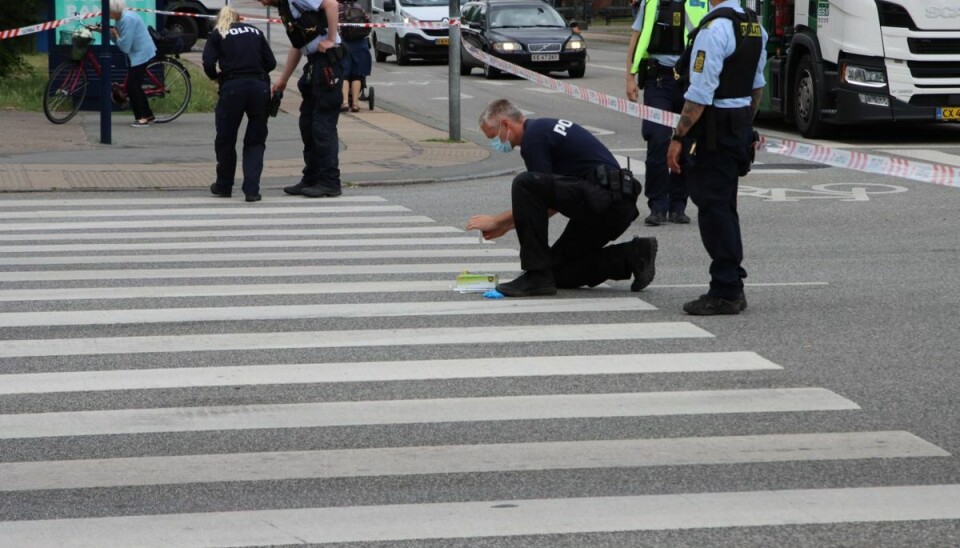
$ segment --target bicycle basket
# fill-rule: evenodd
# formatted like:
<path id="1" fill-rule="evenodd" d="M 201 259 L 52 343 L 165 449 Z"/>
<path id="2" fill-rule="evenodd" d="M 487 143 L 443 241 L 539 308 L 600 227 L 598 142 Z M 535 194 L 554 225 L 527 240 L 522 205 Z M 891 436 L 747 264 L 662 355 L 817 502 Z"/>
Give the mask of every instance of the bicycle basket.
<path id="1" fill-rule="evenodd" d="M 88 48 L 93 41 L 93 33 L 84 27 L 80 27 L 72 31 L 61 30 L 59 43 L 62 45 L 72 45 L 71 56 L 73 60 L 79 60 L 83 58 Z"/>

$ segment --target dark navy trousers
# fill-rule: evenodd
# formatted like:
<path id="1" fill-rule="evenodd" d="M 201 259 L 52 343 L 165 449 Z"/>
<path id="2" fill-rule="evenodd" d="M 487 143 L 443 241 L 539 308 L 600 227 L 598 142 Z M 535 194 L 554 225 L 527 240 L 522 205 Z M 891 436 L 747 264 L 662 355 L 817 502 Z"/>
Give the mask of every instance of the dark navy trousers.
<path id="1" fill-rule="evenodd" d="M 748 150 L 752 143 L 752 123 L 751 108 L 745 107 L 737 109 L 716 109 L 717 130 L 715 148 L 711 149 L 704 139 L 698 139 L 696 152 L 690 155 L 683 169 L 687 174 L 691 199 L 698 208 L 698 223 L 702 242 L 711 259 L 710 271 L 711 279 L 708 295 L 727 300 L 736 300 L 743 292 L 743 280 L 748 275 L 741 265 L 743 258 L 743 248 L 737 206 L 738 180 L 742 169 L 749 164 Z"/>
<path id="2" fill-rule="evenodd" d="M 521 248 L 520 253 L 521 267 L 524 271 L 552 269 L 557 287 L 572 288 L 597 285 L 607 280 L 630 279 L 632 271 L 626 259 L 627 244 L 605 245 L 621 236 L 639 215 L 635 200 L 616 196 L 614 192 L 580 179 L 541 173 L 525 172 L 514 178 L 512 189 L 512 213 Z M 548 245 L 549 210 L 554 210 L 569 218 L 565 230 L 552 246 Z"/>
<path id="3" fill-rule="evenodd" d="M 317 185 L 332 191 L 341 191 L 339 163 L 339 144 L 337 126 L 343 97 L 342 88 L 342 67 L 340 62 L 328 63 L 320 54 L 316 54 L 308 61 L 310 65 L 298 82 L 298 88 L 302 96 L 299 125 L 303 145 L 304 167 L 301 183 L 312 186 Z M 332 86 L 328 85 L 324 72 L 327 67 L 336 83 Z"/>
<path id="4" fill-rule="evenodd" d="M 672 128 L 645 119 L 642 123 L 642 135 L 647 144 L 645 183 L 645 194 L 650 211 L 661 213 L 684 213 L 688 198 L 686 177 L 682 174 L 671 173 L 667 167 L 666 158 L 672 134 Z M 678 113 L 682 111 L 684 99 L 678 83 L 668 71 L 661 76 L 651 74 L 644 83 L 643 96 L 644 105 L 662 110 Z"/>
<path id="5" fill-rule="evenodd" d="M 268 132 L 267 125 L 267 110 L 270 94 L 269 84 L 265 81 L 256 79 L 239 78 L 224 82 L 220 87 L 219 98 L 215 111 L 216 127 L 215 149 L 217 160 L 217 186 L 223 189 L 233 189 L 237 161 L 236 144 L 239 128 L 245 114 L 248 120 L 243 142 L 243 179 L 242 190 L 247 196 L 259 194 L 265 147 Z"/>

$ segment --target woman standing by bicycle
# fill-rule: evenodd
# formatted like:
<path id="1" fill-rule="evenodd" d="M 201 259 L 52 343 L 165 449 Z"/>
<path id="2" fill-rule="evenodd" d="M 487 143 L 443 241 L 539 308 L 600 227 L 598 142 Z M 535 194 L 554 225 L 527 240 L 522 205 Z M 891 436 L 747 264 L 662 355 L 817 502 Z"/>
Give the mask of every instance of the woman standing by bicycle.
<path id="1" fill-rule="evenodd" d="M 116 22 L 116 26 L 110 29 L 114 39 L 119 49 L 128 56 L 130 66 L 127 83 L 127 91 L 135 119 L 132 127 L 148 127 L 155 119 L 142 88 L 148 62 L 156 56 L 156 47 L 142 19 L 132 12 L 127 11 L 125 0 L 110 0 L 110 17 Z"/>
<path id="2" fill-rule="evenodd" d="M 254 26 L 239 22 L 239 14 L 231 7 L 225 6 L 220 9 L 215 28 L 208 37 L 203 54 L 203 68 L 206 75 L 220 82 L 219 97 L 215 112 L 216 128 L 215 149 L 217 160 L 217 180 L 211 186 L 212 195 L 230 198 L 234 182 L 237 158 L 236 149 L 237 134 L 244 115 L 249 118 L 243 142 L 243 190 L 247 203 L 261 200 L 260 184 L 267 133 L 268 104 L 270 100 L 270 73 L 276 66 L 276 59 L 263 33 Z"/>

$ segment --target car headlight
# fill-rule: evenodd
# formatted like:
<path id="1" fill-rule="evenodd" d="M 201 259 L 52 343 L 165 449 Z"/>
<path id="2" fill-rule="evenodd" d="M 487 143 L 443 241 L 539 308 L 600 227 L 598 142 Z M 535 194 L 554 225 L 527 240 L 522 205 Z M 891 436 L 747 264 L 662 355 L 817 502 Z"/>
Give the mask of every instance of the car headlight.
<path id="1" fill-rule="evenodd" d="M 494 49 L 499 52 L 520 52 L 523 48 L 519 43 L 515 42 L 498 42 L 493 44 Z"/>
<path id="2" fill-rule="evenodd" d="M 564 49 L 567 51 L 580 51 L 585 49 L 585 43 L 581 40 L 569 40 L 566 44 Z"/>
<path id="3" fill-rule="evenodd" d="M 847 83 L 862 86 L 877 88 L 886 86 L 886 80 L 884 72 L 880 70 L 875 70 L 863 67 L 850 65 L 844 65 L 842 69 L 842 80 Z"/>
<path id="4" fill-rule="evenodd" d="M 414 24 L 419 23 L 419 20 L 411 16 L 405 16 L 403 20 L 405 24 Z"/>

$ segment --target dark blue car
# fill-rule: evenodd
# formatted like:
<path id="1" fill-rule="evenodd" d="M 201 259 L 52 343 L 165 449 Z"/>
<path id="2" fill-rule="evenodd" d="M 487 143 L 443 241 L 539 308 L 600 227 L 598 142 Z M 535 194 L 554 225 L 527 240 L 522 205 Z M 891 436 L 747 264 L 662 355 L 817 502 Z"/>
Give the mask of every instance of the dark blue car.
<path id="1" fill-rule="evenodd" d="M 565 71 L 573 78 L 583 77 L 585 73 L 586 47 L 584 40 L 567 27 L 562 17 L 548 4 L 540 0 L 484 0 L 465 3 L 461 11 L 461 26 L 462 42 L 503 60 L 542 73 Z M 461 75 L 468 75 L 474 66 L 483 69 L 485 77 L 492 79 L 500 75 L 500 70 L 488 66 L 471 55 L 461 45 Z"/>

